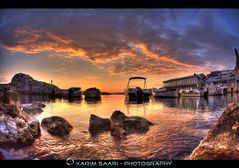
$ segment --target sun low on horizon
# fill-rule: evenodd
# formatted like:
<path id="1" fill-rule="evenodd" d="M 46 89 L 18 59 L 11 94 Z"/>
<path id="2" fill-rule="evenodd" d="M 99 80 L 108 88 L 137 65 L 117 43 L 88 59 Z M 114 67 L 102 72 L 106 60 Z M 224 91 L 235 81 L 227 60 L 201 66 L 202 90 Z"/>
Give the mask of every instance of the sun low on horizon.
<path id="1" fill-rule="evenodd" d="M 101 91 L 114 92 L 123 92 L 130 76 L 142 76 L 147 78 L 147 87 L 154 87 L 162 85 L 162 81 L 178 77 L 200 73 L 206 74 L 215 70 L 233 69 L 235 63 L 234 48 L 239 47 L 239 11 L 235 9 L 122 9 L 5 9 L 0 11 L 0 83 L 9 83 L 15 74 L 21 72 L 29 75 L 38 80 L 50 83 L 51 81 L 60 88 L 65 89 L 72 87 L 80 87 L 84 90 L 90 87 L 98 87 Z"/>

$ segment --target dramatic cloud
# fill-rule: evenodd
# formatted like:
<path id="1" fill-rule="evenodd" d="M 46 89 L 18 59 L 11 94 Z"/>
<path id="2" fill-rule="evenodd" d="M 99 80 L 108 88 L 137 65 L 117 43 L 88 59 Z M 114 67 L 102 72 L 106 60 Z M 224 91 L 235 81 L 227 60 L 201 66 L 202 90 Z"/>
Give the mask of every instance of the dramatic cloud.
<path id="1" fill-rule="evenodd" d="M 0 46 L 10 52 L 19 52 L 27 54 L 44 54 L 49 57 L 54 56 L 62 57 L 68 59 L 77 58 L 86 60 L 94 64 L 99 68 L 103 68 L 114 74 L 120 74 L 125 75 L 137 73 L 147 75 L 172 74 L 183 72 L 206 72 L 214 69 L 227 68 L 231 69 L 233 64 L 234 58 L 233 47 L 239 47 L 239 22 L 235 21 L 239 18 L 239 14 L 238 10 L 214 10 L 188 10 L 144 9 L 76 9 L 70 10 L 56 9 L 52 10 L 42 9 L 31 9 L 27 10 L 4 10 L 0 12 Z M 64 71 L 60 67 L 59 72 Z"/>

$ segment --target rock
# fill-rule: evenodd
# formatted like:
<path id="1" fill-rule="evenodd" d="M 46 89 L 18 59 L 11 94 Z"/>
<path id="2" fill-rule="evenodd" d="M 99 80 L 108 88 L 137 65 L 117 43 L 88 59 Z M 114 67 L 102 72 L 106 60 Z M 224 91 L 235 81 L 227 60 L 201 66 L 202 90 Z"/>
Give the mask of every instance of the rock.
<path id="1" fill-rule="evenodd" d="M 1 152 L 0 153 L 0 160 L 4 160 L 5 158 Z"/>
<path id="2" fill-rule="evenodd" d="M 19 98 L 18 94 L 16 92 L 9 90 L 10 91 L 1 92 L 0 95 L 0 145 L 8 146 L 15 145 L 21 146 L 22 145 L 27 145 L 33 143 L 36 138 L 39 137 L 40 133 L 39 122 L 34 118 L 28 115 L 23 111 L 21 110 Z"/>
<path id="3" fill-rule="evenodd" d="M 123 126 L 123 125 L 116 124 L 112 122 L 111 121 L 110 130 L 110 134 L 115 137 L 118 138 L 122 139 L 123 138 L 126 136 L 126 132 Z"/>
<path id="4" fill-rule="evenodd" d="M 91 134 L 95 134 L 100 133 L 106 131 L 108 131 L 110 128 L 110 120 L 106 118 L 102 118 L 95 115 L 91 114 L 90 118 L 89 131 Z"/>
<path id="5" fill-rule="evenodd" d="M 126 134 L 137 133 L 143 133 L 148 131 L 149 130 L 149 126 L 154 124 L 152 123 L 146 119 L 142 117 L 134 116 L 130 117 L 128 117 L 124 119 L 124 128 L 126 132 Z"/>
<path id="6" fill-rule="evenodd" d="M 45 108 L 47 106 L 45 104 L 39 101 L 35 101 L 31 104 L 34 106 L 41 108 Z"/>
<path id="7" fill-rule="evenodd" d="M 110 127 L 110 132 L 112 136 L 119 138 L 123 138 L 126 134 L 124 127 L 124 120 L 127 116 L 122 112 L 117 110 L 118 111 L 114 111 L 110 118 L 111 122 Z"/>
<path id="8" fill-rule="evenodd" d="M 25 104 L 27 105 L 22 105 L 22 108 L 25 112 L 30 113 L 40 113 L 44 111 L 39 107 L 35 106 L 31 104 Z"/>
<path id="9" fill-rule="evenodd" d="M 149 126 L 154 124 L 144 118 L 136 116 L 128 117 L 122 112 L 120 111 L 114 111 L 112 115 L 111 116 L 110 120 L 106 118 L 101 118 L 97 116 L 93 115 L 91 115 L 90 120 L 89 130 L 91 134 L 98 133 L 109 130 L 111 135 L 118 138 L 122 138 L 126 136 L 124 135 L 135 133 L 143 133 L 149 130 Z"/>
<path id="10" fill-rule="evenodd" d="M 10 86 L 11 89 L 18 92 L 23 93 L 44 94 L 48 94 L 48 95 L 52 93 L 52 89 L 53 90 L 56 92 L 60 92 L 60 89 L 52 84 L 35 80 L 30 76 L 22 73 L 17 73 L 19 74 L 15 74 L 11 81 Z"/>
<path id="11" fill-rule="evenodd" d="M 23 110 L 28 113 L 40 113 L 44 111 L 41 109 L 46 107 L 44 103 L 43 105 L 43 103 L 39 101 L 36 101 L 31 104 L 23 104 L 22 107 Z"/>
<path id="12" fill-rule="evenodd" d="M 232 104 L 228 104 L 224 111 L 221 115 L 216 124 L 209 131 L 199 145 L 192 153 L 187 159 L 198 160 L 220 160 L 224 159 L 229 160 L 239 159 L 239 131 L 238 127 L 239 123 L 239 107 L 237 104 L 231 103 Z"/>
<path id="13" fill-rule="evenodd" d="M 85 99 L 89 99 L 93 98 L 93 99 L 97 98 L 100 99 L 101 98 L 101 94 L 100 90 L 94 87 L 95 88 L 90 88 L 86 89 L 85 93 L 84 91 L 85 97 Z"/>
<path id="14" fill-rule="evenodd" d="M 68 121 L 61 117 L 57 116 L 51 116 L 53 117 L 44 118 L 41 123 L 41 126 L 47 130 L 50 134 L 58 136 L 64 136 L 69 134 L 73 128 L 73 127 Z"/>
<path id="15" fill-rule="evenodd" d="M 110 118 L 112 122 L 122 125 L 123 125 L 124 120 L 127 116 L 122 112 L 117 110 L 118 111 L 114 111 Z"/>

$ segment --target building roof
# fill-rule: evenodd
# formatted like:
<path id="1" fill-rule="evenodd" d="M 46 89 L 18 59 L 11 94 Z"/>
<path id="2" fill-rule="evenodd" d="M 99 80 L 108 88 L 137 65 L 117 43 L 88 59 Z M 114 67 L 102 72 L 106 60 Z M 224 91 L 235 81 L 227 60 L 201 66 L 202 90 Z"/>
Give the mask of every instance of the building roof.
<path id="1" fill-rule="evenodd" d="M 163 81 L 163 83 L 175 81 L 185 79 L 189 79 L 195 77 L 200 78 L 204 78 L 205 80 L 206 76 L 203 74 L 194 74 L 192 75 L 183 77 L 171 79 L 169 80 Z"/>

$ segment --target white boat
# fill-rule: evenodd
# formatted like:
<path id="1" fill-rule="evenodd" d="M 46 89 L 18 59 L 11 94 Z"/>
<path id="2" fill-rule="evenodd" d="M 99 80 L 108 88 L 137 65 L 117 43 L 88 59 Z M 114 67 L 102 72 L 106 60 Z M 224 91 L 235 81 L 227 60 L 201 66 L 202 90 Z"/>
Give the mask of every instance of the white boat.
<path id="1" fill-rule="evenodd" d="M 209 86 L 205 89 L 207 89 L 207 92 L 208 96 L 219 95 L 223 95 L 224 91 L 224 89 L 218 86 L 214 85 L 215 86 Z"/>
<path id="2" fill-rule="evenodd" d="M 129 78 L 126 90 L 126 97 L 129 99 L 149 99 L 150 95 L 151 95 L 151 91 L 150 89 L 146 89 L 146 78 L 142 77 L 132 77 L 130 78 Z M 144 80 L 144 84 L 143 89 L 141 87 L 135 86 L 130 86 L 130 81 L 132 80 Z"/>
<path id="3" fill-rule="evenodd" d="M 185 90 L 181 91 L 181 96 L 184 97 L 200 97 L 204 96 L 204 90 L 192 89 L 194 90 Z"/>
<path id="4" fill-rule="evenodd" d="M 178 94 L 177 89 L 171 88 L 159 88 L 157 89 L 153 89 L 152 92 L 153 96 L 156 97 L 178 97 Z"/>

